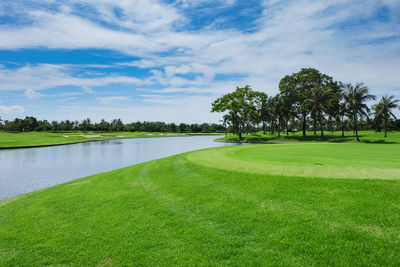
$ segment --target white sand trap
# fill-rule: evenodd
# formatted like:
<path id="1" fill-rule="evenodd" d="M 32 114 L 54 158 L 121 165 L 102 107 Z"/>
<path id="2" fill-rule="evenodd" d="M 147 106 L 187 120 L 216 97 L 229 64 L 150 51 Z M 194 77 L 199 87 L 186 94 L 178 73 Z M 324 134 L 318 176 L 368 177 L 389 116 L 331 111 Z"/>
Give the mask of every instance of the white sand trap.
<path id="1" fill-rule="evenodd" d="M 62 136 L 67 138 L 70 137 L 82 137 L 89 138 L 104 137 L 100 135 L 64 135 Z"/>

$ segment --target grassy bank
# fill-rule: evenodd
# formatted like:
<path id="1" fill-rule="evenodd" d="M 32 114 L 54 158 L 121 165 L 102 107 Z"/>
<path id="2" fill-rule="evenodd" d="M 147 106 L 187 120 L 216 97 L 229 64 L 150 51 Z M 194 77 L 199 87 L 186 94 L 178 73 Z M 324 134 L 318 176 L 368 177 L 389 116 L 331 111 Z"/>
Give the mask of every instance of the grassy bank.
<path id="1" fill-rule="evenodd" d="M 82 132 L 78 131 L 58 132 L 33 132 L 13 133 L 0 131 L 0 148 L 4 148 L 6 147 L 11 148 L 16 147 L 37 146 L 56 145 L 74 143 L 101 140 L 121 138 L 134 138 L 157 137 L 185 136 L 194 135 L 191 133 L 166 133 L 150 132 L 152 133 L 144 132 Z"/>
<path id="2" fill-rule="evenodd" d="M 355 135 L 352 131 L 346 132 L 344 136 L 342 136 L 342 131 L 332 132 L 324 132 L 325 137 L 321 139 L 319 131 L 315 137 L 313 132 L 307 132 L 307 136 L 302 136 L 302 132 L 292 133 L 287 134 L 282 132 L 280 138 L 277 133 L 273 134 L 269 133 L 264 135 L 260 132 L 253 134 L 244 135 L 241 142 L 257 143 L 264 142 L 320 142 L 347 143 L 355 143 L 356 139 Z M 400 143 L 400 132 L 396 131 L 388 132 L 388 137 L 384 138 L 384 132 L 366 131 L 360 131 L 359 134 L 362 143 Z M 228 136 L 218 139 L 220 141 L 235 142 L 239 142 L 239 139 L 236 135 L 230 134 Z"/>
<path id="3" fill-rule="evenodd" d="M 146 265 L 280 265 L 286 266 L 335 265 L 353 265 L 400 266 L 400 178 L 399 171 L 400 145 L 382 144 L 312 144 L 303 143 L 228 147 L 195 151 L 88 177 L 12 199 L 0 202 L 0 266 L 18 266 L 65 265 L 69 266 Z"/>

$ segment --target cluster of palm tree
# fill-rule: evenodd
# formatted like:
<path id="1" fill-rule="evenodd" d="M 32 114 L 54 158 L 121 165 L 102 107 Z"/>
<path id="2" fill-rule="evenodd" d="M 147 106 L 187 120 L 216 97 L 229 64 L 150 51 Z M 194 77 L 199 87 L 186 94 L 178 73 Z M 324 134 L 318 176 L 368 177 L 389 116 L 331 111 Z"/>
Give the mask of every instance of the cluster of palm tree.
<path id="1" fill-rule="evenodd" d="M 279 137 L 283 128 L 289 134 L 289 124 L 294 122 L 301 125 L 303 135 L 306 135 L 307 124 L 310 119 L 315 136 L 318 128 L 323 138 L 325 125 L 330 125 L 333 132 L 333 124 L 341 129 L 344 136 L 344 118 L 351 122 L 357 141 L 360 141 L 359 134 L 359 120 L 365 117 L 369 118 L 371 111 L 367 104 L 371 101 L 375 100 L 375 96 L 369 93 L 369 88 L 362 83 L 346 84 L 335 81 L 329 76 L 321 73 L 315 69 L 309 68 L 285 77 L 281 80 L 279 87 L 281 93 L 269 98 L 264 92 L 252 91 L 249 85 L 243 88 L 237 88 L 235 92 L 223 96 L 214 101 L 212 112 L 228 112 L 224 117 L 224 122 L 228 123 L 233 132 L 241 139 L 242 133 L 251 132 L 251 128 L 256 129 L 260 124 L 265 135 L 268 127 L 273 135 L 276 130 Z M 387 137 L 388 122 L 392 118 L 397 119 L 392 110 L 399 107 L 398 102 L 393 96 L 384 96 L 378 103 L 372 106 L 375 125 L 382 125 L 385 130 L 385 137 Z"/>
<path id="2" fill-rule="evenodd" d="M 400 108 L 398 104 L 399 100 L 395 99 L 393 95 L 391 96 L 390 96 L 384 95 L 379 102 L 372 107 L 374 111 L 375 116 L 375 120 L 378 124 L 379 122 L 383 123 L 384 130 L 385 134 L 385 139 L 387 136 L 387 130 L 388 122 L 391 117 L 395 119 L 397 119 L 395 115 L 393 114 L 392 110 L 396 108 Z"/>

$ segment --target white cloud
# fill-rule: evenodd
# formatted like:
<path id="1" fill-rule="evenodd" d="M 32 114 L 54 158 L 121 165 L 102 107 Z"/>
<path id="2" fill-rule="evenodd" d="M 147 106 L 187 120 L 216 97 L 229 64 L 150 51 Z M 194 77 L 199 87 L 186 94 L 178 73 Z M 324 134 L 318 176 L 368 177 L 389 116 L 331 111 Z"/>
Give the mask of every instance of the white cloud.
<path id="1" fill-rule="evenodd" d="M 215 4 L 219 5 L 223 7 L 227 7 L 231 6 L 236 3 L 236 0 L 179 0 L 175 2 L 185 8 L 198 8 L 198 7 L 210 4 L 210 3 L 215 5 Z"/>
<path id="2" fill-rule="evenodd" d="M 117 103 L 121 102 L 128 101 L 131 99 L 125 96 L 111 96 L 109 97 L 101 97 L 95 98 L 102 104 L 106 104 Z"/>
<path id="3" fill-rule="evenodd" d="M 137 61 L 119 63 L 119 66 L 133 66 L 152 71 L 149 77 L 143 78 L 103 74 L 100 78 L 91 78 L 74 75 L 72 70 L 78 66 L 44 64 L 27 66 L 12 70 L 0 68 L 0 90 L 25 90 L 29 88 L 34 91 L 68 85 L 81 86 L 86 93 L 91 93 L 93 87 L 118 83 L 130 84 L 140 87 L 151 84 L 160 89 L 143 89 L 146 102 L 167 105 L 181 101 L 183 94 L 208 94 L 208 100 L 237 87 L 249 84 L 256 90 L 263 90 L 271 94 L 277 93 L 280 78 L 304 67 L 315 67 L 341 81 L 362 81 L 370 86 L 372 93 L 382 95 L 389 91 L 399 95 L 400 77 L 398 73 L 400 44 L 397 39 L 381 42 L 373 40 L 398 36 L 399 28 L 398 1 L 389 0 L 381 1 L 368 0 L 364 1 L 327 0 L 321 1 L 302 0 L 298 1 L 263 1 L 264 11 L 256 22 L 255 31 L 245 32 L 235 29 L 220 30 L 210 27 L 195 31 L 178 31 L 176 25 L 188 21 L 181 8 L 193 8 L 210 2 L 209 0 L 195 1 L 187 0 L 175 1 L 175 5 L 169 6 L 158 1 L 143 1 L 69 0 L 61 13 L 45 11 L 27 12 L 26 16 L 33 21 L 32 26 L 0 26 L 0 49 L 10 49 L 40 47 L 73 49 L 78 48 L 94 48 L 109 49 L 127 53 L 139 57 Z M 390 6 L 392 14 L 387 22 L 371 21 L 367 26 L 359 25 L 345 27 L 347 23 L 360 19 L 367 20 L 383 2 Z M 69 12 L 76 3 L 90 5 L 97 13 L 79 17 L 79 12 Z M 183 104 L 176 107 L 168 107 L 174 114 L 185 113 Z M 194 105 L 204 112 L 208 112 L 210 104 L 203 101 L 202 106 Z M 229 81 L 220 81 L 214 77 L 229 76 Z M 221 1 L 225 5 L 233 5 L 234 1 Z M 193 99 L 204 97 L 196 95 Z"/>
<path id="4" fill-rule="evenodd" d="M 28 89 L 26 90 L 25 90 L 24 94 L 27 98 L 32 99 L 36 99 L 41 97 L 43 95 L 39 93 L 32 89 Z"/>
<path id="5" fill-rule="evenodd" d="M 16 105 L 8 106 L 0 105 L 0 114 L 2 113 L 7 114 L 16 115 L 24 113 L 24 107 L 20 106 L 21 105 Z"/>
<path id="6" fill-rule="evenodd" d="M 108 22 L 114 23 L 127 29 L 136 31 L 137 32 L 148 32 L 170 28 L 174 22 L 178 21 L 183 19 L 176 9 L 173 8 L 156 0 L 148 0 L 144 1 L 140 0 L 132 0 L 128 1 L 124 0 L 116 0 L 112 1 L 104 0 L 72 0 L 71 3 L 87 4 L 96 9 L 101 18 Z M 119 11 L 117 15 L 116 10 Z"/>
<path id="7" fill-rule="evenodd" d="M 88 86 L 82 86 L 82 91 L 86 93 L 93 94 L 96 92 L 90 87 Z"/>
<path id="8" fill-rule="evenodd" d="M 12 69 L 0 68 L 0 83 L 1 85 L 0 90 L 9 91 L 13 91 L 26 90 L 26 88 L 31 88 L 27 90 L 26 95 L 32 96 L 38 93 L 34 91 L 69 85 L 87 88 L 98 86 L 121 83 L 122 84 L 133 84 L 142 85 L 149 82 L 134 77 L 113 75 L 91 78 L 77 77 L 72 73 L 74 69 L 69 65 L 40 64 L 38 65 L 27 65 L 17 69 Z"/>

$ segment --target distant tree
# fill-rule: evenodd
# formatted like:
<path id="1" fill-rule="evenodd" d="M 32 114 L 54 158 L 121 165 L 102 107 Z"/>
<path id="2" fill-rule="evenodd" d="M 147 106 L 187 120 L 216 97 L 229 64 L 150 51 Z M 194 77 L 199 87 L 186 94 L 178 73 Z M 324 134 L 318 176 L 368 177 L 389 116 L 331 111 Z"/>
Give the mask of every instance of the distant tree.
<path id="1" fill-rule="evenodd" d="M 38 125 L 35 130 L 36 131 L 47 131 L 51 130 L 51 124 L 46 120 L 40 120 L 38 121 Z"/>
<path id="2" fill-rule="evenodd" d="M 210 127 L 210 125 L 206 123 L 203 123 L 201 126 L 201 132 L 204 133 L 209 133 L 211 132 Z"/>
<path id="3" fill-rule="evenodd" d="M 90 118 L 88 118 L 84 120 L 79 124 L 79 129 L 83 131 L 90 131 L 92 128 L 92 124 Z"/>
<path id="4" fill-rule="evenodd" d="M 340 123 L 340 128 L 342 133 L 342 137 L 344 137 L 344 132 L 346 127 L 345 124 L 344 118 L 347 114 L 347 111 L 345 103 L 343 101 L 343 94 L 340 95 L 340 100 L 339 104 L 337 108 L 337 116 L 338 120 Z"/>
<path id="5" fill-rule="evenodd" d="M 266 127 L 267 123 L 270 119 L 271 115 L 270 113 L 270 109 L 268 105 L 268 95 L 262 92 L 255 92 L 255 98 L 254 96 L 257 113 L 259 120 L 262 124 L 262 128 L 264 136 L 266 133 Z"/>
<path id="6" fill-rule="evenodd" d="M 177 128 L 176 124 L 174 123 L 170 123 L 169 125 L 171 132 L 176 132 Z"/>
<path id="7" fill-rule="evenodd" d="M 271 108 L 275 118 L 276 121 L 277 119 L 277 125 L 278 137 L 280 137 L 282 121 L 282 117 L 283 118 L 285 114 L 283 98 L 280 94 L 277 94 L 277 95 L 273 97 L 270 103 L 271 104 Z"/>
<path id="8" fill-rule="evenodd" d="M 306 100 L 310 98 L 311 90 L 318 86 L 327 86 L 331 88 L 331 89 L 340 90 L 338 83 L 333 80 L 333 78 L 325 74 L 320 73 L 319 71 L 313 68 L 302 68 L 299 72 L 288 75 L 281 79 L 279 86 L 280 94 L 285 100 L 286 105 L 293 107 L 296 110 L 297 116 L 301 117 L 302 123 L 302 132 L 304 137 L 306 135 L 307 123 L 307 117 L 310 113 L 310 103 Z"/>
<path id="9" fill-rule="evenodd" d="M 400 100 L 395 99 L 393 95 L 390 96 L 384 95 L 379 102 L 372 107 L 374 111 L 375 117 L 375 122 L 382 122 L 384 127 L 385 135 L 385 139 L 387 136 L 387 132 L 388 122 L 391 116 L 395 119 L 397 119 L 395 115 L 392 113 L 392 109 L 398 108 L 400 106 L 397 104 Z"/>
<path id="10" fill-rule="evenodd" d="M 228 116 L 224 116 L 231 128 L 234 134 L 238 135 L 240 141 L 242 139 L 242 135 L 246 130 L 246 128 L 251 120 L 253 112 L 256 112 L 256 109 L 254 105 L 254 91 L 248 85 L 242 88 L 237 87 L 235 91 L 227 94 L 215 100 L 212 104 L 212 112 L 226 112 Z"/>
<path id="11" fill-rule="evenodd" d="M 21 130 L 26 132 L 33 131 L 37 128 L 38 124 L 38 123 L 36 118 L 31 116 L 27 116 L 21 123 L 22 123 L 22 128 Z"/>
<path id="12" fill-rule="evenodd" d="M 112 120 L 112 121 L 110 125 L 111 131 L 123 131 L 124 127 L 124 125 L 121 119 L 116 119 Z"/>
<path id="13" fill-rule="evenodd" d="M 54 131 L 58 131 L 59 129 L 59 123 L 56 121 L 52 121 L 51 124 L 51 130 Z"/>
<path id="14" fill-rule="evenodd" d="M 104 119 L 102 119 L 99 124 L 99 130 L 105 132 L 109 132 L 111 129 L 110 124 Z"/>
<path id="15" fill-rule="evenodd" d="M 332 103 L 333 95 L 333 93 L 329 87 L 321 85 L 312 88 L 311 93 L 309 97 L 305 102 L 310 104 L 312 117 L 313 117 L 315 122 L 319 121 L 318 122 L 320 127 L 321 137 L 324 137 L 323 121 L 324 117 L 323 114 L 327 112 L 329 108 Z M 314 129 L 315 131 L 315 126 Z"/>
<path id="16" fill-rule="evenodd" d="M 180 123 L 178 129 L 179 127 L 179 132 L 182 133 L 184 133 L 186 128 L 187 128 L 187 125 L 184 123 Z"/>
<path id="17" fill-rule="evenodd" d="M 279 86 L 280 94 L 286 99 L 286 103 L 295 107 L 302 120 L 302 130 L 303 136 L 305 136 L 307 127 L 306 120 L 309 113 L 309 108 L 305 102 L 309 97 L 312 88 L 319 84 L 321 80 L 320 73 L 318 70 L 311 68 L 302 68 L 299 72 L 288 75 L 281 79 Z"/>
<path id="18" fill-rule="evenodd" d="M 400 131 L 400 119 L 398 119 L 394 121 L 393 126 L 395 130 Z"/>
<path id="19" fill-rule="evenodd" d="M 358 134 L 358 125 L 357 125 L 359 117 L 361 118 L 365 116 L 366 118 L 368 115 L 369 109 L 365 101 L 376 99 L 374 95 L 369 94 L 369 88 L 362 83 L 357 83 L 353 87 L 353 85 L 349 83 L 345 85 L 344 95 L 344 102 L 348 113 L 353 122 L 353 128 L 355 132 L 357 141 L 360 141 Z"/>

